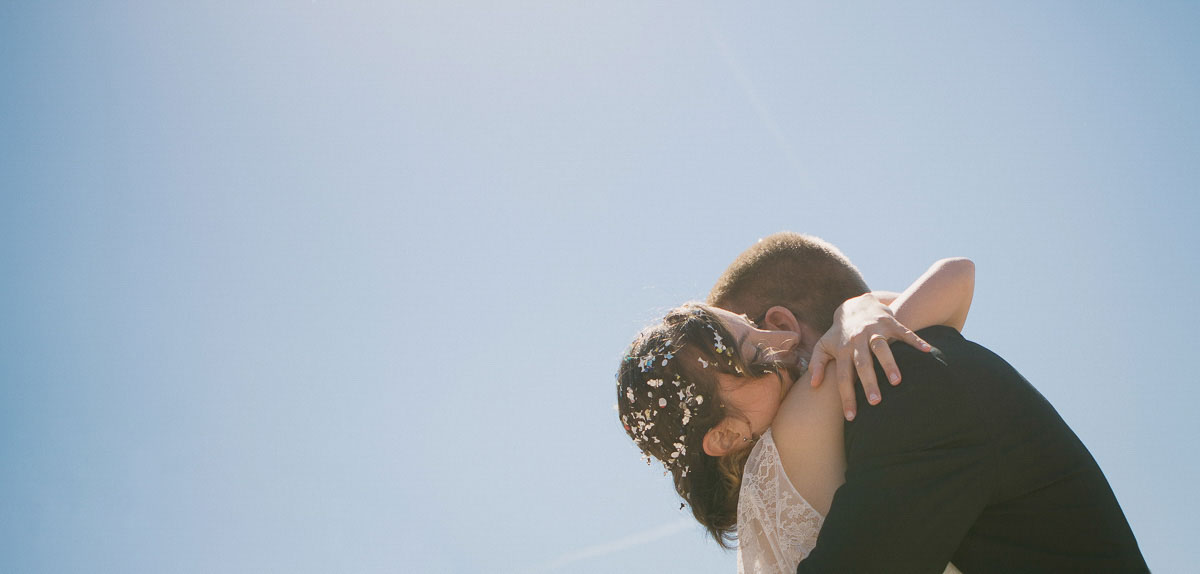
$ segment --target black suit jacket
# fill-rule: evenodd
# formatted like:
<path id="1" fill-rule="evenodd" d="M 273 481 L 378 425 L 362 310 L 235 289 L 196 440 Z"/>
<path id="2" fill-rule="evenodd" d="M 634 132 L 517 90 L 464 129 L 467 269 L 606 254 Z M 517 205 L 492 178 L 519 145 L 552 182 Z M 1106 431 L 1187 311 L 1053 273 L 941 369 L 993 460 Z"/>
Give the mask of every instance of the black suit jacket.
<path id="1" fill-rule="evenodd" d="M 965 573 L 1147 572 L 1147 567 L 1126 520 L 1106 480 L 1090 453 L 1041 394 L 1003 359 L 948 327 L 933 327 L 919 333 L 941 352 L 923 353 L 900 343 L 891 348 L 905 380 L 897 387 L 882 385 L 883 403 L 867 407 L 860 388 L 858 417 L 845 425 L 847 465 L 846 482 L 837 491 L 813 552 L 798 567 L 797 573 L 832 572 L 940 573 L 951 561 Z"/>

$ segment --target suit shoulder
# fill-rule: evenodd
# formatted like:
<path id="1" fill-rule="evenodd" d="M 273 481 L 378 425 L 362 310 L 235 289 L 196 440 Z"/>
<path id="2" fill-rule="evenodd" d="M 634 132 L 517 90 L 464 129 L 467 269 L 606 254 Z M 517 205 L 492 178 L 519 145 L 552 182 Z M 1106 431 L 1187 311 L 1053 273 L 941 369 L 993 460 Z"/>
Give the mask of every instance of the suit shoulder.
<path id="1" fill-rule="evenodd" d="M 965 342 L 966 340 L 960 332 L 952 327 L 938 325 L 918 330 L 916 333 L 932 345 L 937 346 L 939 342 L 947 344 Z"/>
<path id="2" fill-rule="evenodd" d="M 897 386 L 880 385 L 883 400 L 879 405 L 869 406 L 860 388 L 855 390 L 859 395 L 859 413 L 855 421 L 846 425 L 848 446 L 848 454 L 858 449 L 861 455 L 879 448 L 903 447 L 916 448 L 945 441 L 956 433 L 965 436 L 977 421 L 978 401 L 957 365 L 977 362 L 971 355 L 981 348 L 968 342 L 954 329 L 946 326 L 920 330 L 918 334 L 936 348 L 931 352 L 924 352 L 903 343 L 892 344 L 892 350 L 903 380 Z"/>

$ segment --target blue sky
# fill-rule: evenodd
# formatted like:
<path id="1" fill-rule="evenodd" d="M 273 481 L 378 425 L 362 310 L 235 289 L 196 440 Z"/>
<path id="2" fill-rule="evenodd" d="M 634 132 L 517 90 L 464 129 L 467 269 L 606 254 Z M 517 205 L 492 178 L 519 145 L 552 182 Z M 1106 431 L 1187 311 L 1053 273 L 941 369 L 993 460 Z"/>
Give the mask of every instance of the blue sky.
<path id="1" fill-rule="evenodd" d="M 733 564 L 682 511 L 659 467 L 646 467 L 617 424 L 611 376 L 635 331 L 678 302 L 702 297 L 731 258 L 758 238 L 783 229 L 819 234 L 842 247 L 876 288 L 899 290 L 942 256 L 968 256 L 977 263 L 977 293 L 965 333 L 1009 359 L 1054 403 L 1103 465 L 1153 570 L 1180 572 L 1195 564 L 1200 463 L 1188 447 L 1197 437 L 1195 304 L 1200 132 L 1200 7 L 1193 3 L 1008 2 L 989 6 L 958 3 L 646 3 L 293 2 L 51 3 L 0 6 L 0 170 L 5 182 L 0 200 L 0 317 L 0 570 L 8 572 L 732 572 Z"/>

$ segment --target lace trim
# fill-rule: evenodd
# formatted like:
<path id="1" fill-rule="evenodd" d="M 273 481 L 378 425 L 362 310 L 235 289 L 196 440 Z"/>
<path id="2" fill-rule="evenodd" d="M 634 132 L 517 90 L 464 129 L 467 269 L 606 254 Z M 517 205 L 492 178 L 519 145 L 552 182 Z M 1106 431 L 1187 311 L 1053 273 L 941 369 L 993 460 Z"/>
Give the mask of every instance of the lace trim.
<path id="1" fill-rule="evenodd" d="M 786 475 L 770 430 L 767 430 L 757 443 L 748 458 L 739 495 L 738 516 L 738 574 L 781 574 L 794 572 L 798 565 L 814 548 L 824 517 L 805 499 L 800 495 Z"/>

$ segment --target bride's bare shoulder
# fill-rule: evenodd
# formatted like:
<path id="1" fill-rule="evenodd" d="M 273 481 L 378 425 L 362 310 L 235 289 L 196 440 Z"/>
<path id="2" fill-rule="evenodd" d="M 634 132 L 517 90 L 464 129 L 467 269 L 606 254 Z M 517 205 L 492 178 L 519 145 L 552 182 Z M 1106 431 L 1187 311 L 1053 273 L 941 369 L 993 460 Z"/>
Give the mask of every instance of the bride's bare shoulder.
<path id="1" fill-rule="evenodd" d="M 814 389 L 804 380 L 796 383 L 782 401 L 771 426 L 775 440 L 782 449 L 790 446 L 801 447 L 811 440 L 823 441 L 831 431 L 841 432 L 841 422 L 839 405 L 836 390 L 831 384 Z"/>
<path id="2" fill-rule="evenodd" d="M 828 384 L 816 389 L 798 383 L 784 399 L 771 426 L 773 439 L 779 454 L 779 459 L 789 480 L 798 493 L 823 515 L 829 510 L 833 494 L 844 479 L 844 426 L 836 387 Z"/>

